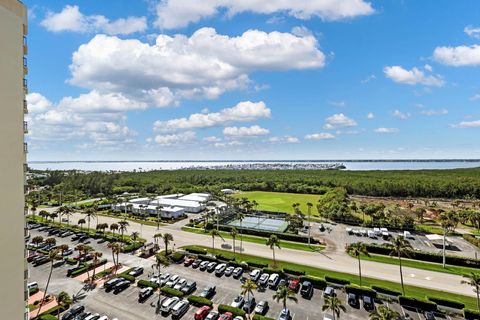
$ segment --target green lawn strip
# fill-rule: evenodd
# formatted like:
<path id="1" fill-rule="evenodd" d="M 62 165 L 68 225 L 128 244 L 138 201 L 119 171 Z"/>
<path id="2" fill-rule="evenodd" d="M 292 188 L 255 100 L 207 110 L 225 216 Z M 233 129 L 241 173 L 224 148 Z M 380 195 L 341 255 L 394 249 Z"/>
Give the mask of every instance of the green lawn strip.
<path id="1" fill-rule="evenodd" d="M 315 206 L 321 195 L 307 194 L 284 193 L 280 192 L 264 192 L 261 191 L 257 192 L 244 192 L 234 195 L 234 197 L 242 198 L 245 197 L 251 201 L 256 200 L 258 204 L 257 210 L 261 210 L 275 212 L 283 212 L 292 214 L 293 212 L 292 204 L 296 203 L 300 203 L 300 210 L 306 215 L 308 211 L 306 203 L 310 202 L 315 205 L 311 210 L 311 216 L 319 216 Z"/>
<path id="2" fill-rule="evenodd" d="M 402 258 L 402 266 L 433 271 L 439 272 L 459 275 L 461 276 L 471 274 L 471 272 L 478 272 L 478 269 L 474 268 L 465 267 L 448 265 L 444 268 L 441 264 L 437 263 L 425 262 L 417 260 L 409 259 Z M 394 257 L 387 256 L 375 254 L 370 254 L 370 256 L 361 255 L 361 259 L 371 261 L 395 265 L 399 265 L 398 258 Z"/>
<path id="3" fill-rule="evenodd" d="M 422 232 L 429 234 L 434 234 L 443 235 L 443 230 L 440 225 L 422 224 L 417 224 L 415 227 L 416 230 Z M 450 232 L 446 235 L 453 236 L 459 236 L 462 235 L 456 232 Z"/>
<path id="4" fill-rule="evenodd" d="M 308 244 L 288 241 L 280 240 L 280 244 L 281 248 L 284 248 L 297 250 L 313 252 L 323 250 L 325 246 L 314 245 L 308 246 Z M 260 244 L 266 245 L 267 238 L 249 235 L 243 235 L 243 241 Z M 209 232 L 205 233 L 204 229 L 195 228 L 189 227 L 182 227 L 182 231 L 205 235 L 205 236 L 209 236 Z M 227 232 L 223 231 L 219 231 L 220 235 L 225 239 L 232 239 L 231 235 Z M 236 239 L 236 245 L 240 244 L 240 235 L 238 235 Z"/>
<path id="5" fill-rule="evenodd" d="M 464 303 L 467 308 L 476 310 L 476 298 L 457 294 L 409 285 L 405 285 L 406 296 L 413 297 L 419 299 L 426 299 L 427 296 L 457 301 Z M 278 267 L 282 269 L 285 268 L 304 271 L 306 274 L 322 278 L 328 276 L 344 279 L 349 281 L 353 284 L 359 285 L 359 279 L 357 275 L 339 272 L 312 267 L 299 264 L 282 261 L 277 261 Z M 362 286 L 370 286 L 375 285 L 401 292 L 401 284 L 394 282 L 366 277 L 362 277 Z M 253 262 L 267 264 L 271 264 L 272 260 L 271 259 L 243 254 L 244 255 L 237 254 L 237 259 L 247 262 Z M 225 250 L 215 249 L 215 254 L 219 254 L 230 259 L 235 257 L 233 253 Z M 205 249 L 212 254 L 212 249 L 208 247 L 191 245 L 183 248 L 189 247 L 194 248 Z"/>
<path id="6" fill-rule="evenodd" d="M 114 218 L 123 219 L 131 221 L 137 223 L 150 226 L 157 226 L 157 222 L 156 221 L 146 220 L 137 219 L 126 216 L 117 216 L 109 214 L 97 213 L 98 217 L 99 216 Z M 162 223 L 158 224 L 161 226 L 165 226 L 167 224 Z"/>

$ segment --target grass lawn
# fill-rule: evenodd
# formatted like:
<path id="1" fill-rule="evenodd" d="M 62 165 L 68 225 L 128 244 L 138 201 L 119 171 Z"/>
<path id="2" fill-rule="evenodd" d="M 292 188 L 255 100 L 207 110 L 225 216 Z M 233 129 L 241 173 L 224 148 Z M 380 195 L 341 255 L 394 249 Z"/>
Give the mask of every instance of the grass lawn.
<path id="1" fill-rule="evenodd" d="M 280 246 L 283 248 L 313 252 L 323 250 L 325 246 L 318 245 L 314 245 L 308 246 L 308 244 L 282 240 L 280 240 Z M 243 235 L 243 241 L 248 242 L 260 244 L 266 244 L 267 238 L 249 235 Z M 187 227 L 183 227 L 182 230 L 183 231 L 209 236 L 209 233 L 205 233 L 204 229 Z M 232 239 L 229 233 L 224 231 L 219 231 L 220 235 L 225 239 Z M 240 245 L 240 233 L 236 238 L 236 246 Z"/>
<path id="2" fill-rule="evenodd" d="M 440 298 L 457 301 L 464 303 L 467 308 L 476 310 L 476 298 L 467 296 L 419 287 L 409 285 L 405 285 L 405 291 L 407 296 L 413 297 L 419 299 L 426 299 L 427 296 Z M 292 263 L 281 261 L 277 261 L 278 268 L 286 268 L 305 271 L 306 274 L 323 278 L 323 277 L 328 276 L 345 279 L 349 281 L 353 284 L 359 284 L 359 280 L 357 275 L 333 271 Z M 401 287 L 400 283 L 365 277 L 362 277 L 362 285 L 367 286 L 375 285 L 401 292 Z M 243 254 L 241 260 L 248 262 L 262 263 L 271 265 L 272 261 L 271 259 Z M 233 253 L 229 251 L 217 249 L 213 252 L 211 248 L 200 246 L 186 246 L 195 248 L 206 249 L 209 253 L 220 254 L 226 257 L 234 257 Z"/>
<path id="3" fill-rule="evenodd" d="M 145 225 L 153 226 L 157 226 L 157 222 L 155 221 L 149 220 L 145 220 L 132 218 L 128 216 L 123 215 L 119 216 L 111 215 L 112 214 L 97 213 L 98 216 L 101 216 L 115 218 L 128 220 L 134 222 Z M 164 226 L 167 224 L 160 222 L 159 226 Z"/>
<path id="4" fill-rule="evenodd" d="M 439 272 L 454 274 L 462 276 L 471 274 L 471 272 L 478 272 L 478 269 L 466 267 L 447 265 L 444 269 L 442 265 L 443 264 L 426 262 L 415 260 L 402 258 L 402 266 L 415 268 Z M 364 260 L 372 261 L 389 264 L 399 265 L 398 258 L 388 256 L 372 254 L 369 257 L 364 255 L 361 256 L 361 259 Z"/>
<path id="5" fill-rule="evenodd" d="M 305 214 L 307 214 L 307 208 L 306 203 L 310 202 L 314 205 L 311 210 L 311 216 L 318 216 L 318 213 L 316 209 L 316 204 L 320 196 L 319 195 L 286 193 L 274 192 L 253 192 L 244 192 L 234 195 L 235 197 L 240 198 L 246 197 L 251 201 L 256 200 L 259 205 L 257 209 L 267 211 L 278 212 L 293 213 L 292 203 L 300 203 L 300 210 Z"/>
<path id="6" fill-rule="evenodd" d="M 443 235 L 443 230 L 440 225 L 426 224 L 416 224 L 415 229 L 418 231 L 423 232 L 429 234 L 434 234 Z M 446 235 L 454 236 L 458 236 L 461 235 L 457 232 L 450 232 Z"/>

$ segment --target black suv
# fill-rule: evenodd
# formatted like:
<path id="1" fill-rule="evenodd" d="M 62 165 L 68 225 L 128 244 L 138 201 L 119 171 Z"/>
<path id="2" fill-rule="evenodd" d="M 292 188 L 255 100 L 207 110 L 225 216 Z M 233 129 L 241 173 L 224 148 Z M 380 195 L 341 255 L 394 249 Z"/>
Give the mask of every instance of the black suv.
<path id="1" fill-rule="evenodd" d="M 304 281 L 302 284 L 301 290 L 300 292 L 302 297 L 306 299 L 310 299 L 312 297 L 313 293 L 313 287 L 312 283 L 308 281 Z"/>

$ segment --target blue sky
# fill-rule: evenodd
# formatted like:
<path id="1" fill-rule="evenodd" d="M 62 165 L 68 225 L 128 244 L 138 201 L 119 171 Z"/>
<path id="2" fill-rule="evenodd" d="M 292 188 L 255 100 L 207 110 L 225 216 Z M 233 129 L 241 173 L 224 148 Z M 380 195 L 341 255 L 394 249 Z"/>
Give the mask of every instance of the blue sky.
<path id="1" fill-rule="evenodd" d="M 299 1 L 174 0 L 154 1 L 42 1 L 26 0 L 30 15 L 28 43 L 29 47 L 29 160 L 91 160 L 274 159 L 363 159 L 480 158 L 479 136 L 480 130 L 480 2 L 474 1 L 397 1 L 342 0 L 335 3 L 323 0 Z"/>

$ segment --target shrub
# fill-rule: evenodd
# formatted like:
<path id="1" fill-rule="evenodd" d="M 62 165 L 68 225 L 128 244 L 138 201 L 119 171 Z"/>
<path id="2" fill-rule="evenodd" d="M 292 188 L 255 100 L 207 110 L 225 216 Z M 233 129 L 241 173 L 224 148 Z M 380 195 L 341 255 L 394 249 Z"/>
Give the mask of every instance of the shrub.
<path id="1" fill-rule="evenodd" d="M 398 297 L 398 296 L 402 295 L 402 293 L 397 291 L 386 288 L 379 286 L 373 285 L 372 288 L 374 290 L 378 293 L 386 295 Z"/>
<path id="2" fill-rule="evenodd" d="M 361 296 L 369 296 L 373 298 L 375 298 L 377 293 L 376 291 L 368 287 L 362 287 L 355 285 L 349 285 L 345 286 L 345 291 L 348 293 L 354 293 Z"/>
<path id="3" fill-rule="evenodd" d="M 216 263 L 217 259 L 216 258 L 211 256 L 205 255 L 198 255 L 198 258 L 204 261 L 210 261 L 214 262 L 215 261 Z"/>
<path id="4" fill-rule="evenodd" d="M 283 272 L 287 273 L 292 275 L 301 276 L 305 275 L 305 272 L 300 270 L 291 269 L 287 268 L 283 268 Z"/>
<path id="5" fill-rule="evenodd" d="M 29 289 L 29 296 L 31 296 L 35 294 L 39 291 L 39 288 L 38 287 L 34 287 L 36 288 Z"/>
<path id="6" fill-rule="evenodd" d="M 268 266 L 268 264 L 255 262 L 251 261 L 253 262 L 248 262 L 248 265 L 251 267 L 258 268 L 262 269 Z"/>
<path id="7" fill-rule="evenodd" d="M 78 263 L 77 262 L 75 259 L 71 258 L 67 258 L 66 261 L 66 263 L 70 265 L 74 265 Z"/>
<path id="8" fill-rule="evenodd" d="M 255 320 L 273 320 L 275 319 L 267 317 L 257 314 L 255 314 L 252 319 Z"/>
<path id="9" fill-rule="evenodd" d="M 226 264 L 229 266 L 238 267 L 242 267 L 242 264 L 235 261 L 230 261 Z"/>
<path id="10" fill-rule="evenodd" d="M 228 305 L 221 304 L 219 305 L 218 306 L 218 311 L 221 313 L 228 312 L 230 312 L 235 316 L 233 317 L 238 316 L 244 317 L 246 313 L 245 312 L 244 310 L 238 308 L 232 307 Z"/>
<path id="11" fill-rule="evenodd" d="M 285 275 L 283 271 L 278 269 L 269 268 L 267 267 L 268 268 L 263 268 L 263 272 L 266 273 L 271 274 L 275 273 L 279 274 L 280 277 L 284 277 Z"/>
<path id="12" fill-rule="evenodd" d="M 173 296 L 182 297 L 184 295 L 183 292 L 180 291 L 172 288 L 167 287 L 163 287 L 159 290 L 163 293 L 168 296 Z"/>
<path id="13" fill-rule="evenodd" d="M 210 300 L 206 298 L 198 296 L 192 295 L 191 295 L 187 297 L 188 301 L 192 304 L 199 307 L 202 306 L 210 306 L 210 308 L 213 304 L 214 303 Z"/>
<path id="14" fill-rule="evenodd" d="M 464 311 L 464 315 L 466 320 L 479 320 L 480 318 L 480 312 L 474 310 L 466 309 Z"/>
<path id="15" fill-rule="evenodd" d="M 122 248 L 122 252 L 127 253 L 134 251 L 138 249 L 143 246 L 143 243 L 139 242 L 134 242 L 132 243 L 127 245 Z"/>
<path id="16" fill-rule="evenodd" d="M 234 227 L 240 231 L 240 228 L 244 234 L 258 236 L 268 238 L 273 234 L 274 234 L 281 240 L 304 243 L 308 243 L 308 237 L 306 236 L 289 233 L 281 233 L 264 231 L 255 229 L 241 228 L 238 226 Z M 230 232 L 233 226 L 224 225 L 220 225 L 219 228 L 220 230 Z M 317 239 L 311 238 L 311 244 L 318 244 L 319 242 Z M 214 226 L 210 222 L 206 227 L 210 229 Z"/>
<path id="17" fill-rule="evenodd" d="M 350 283 L 350 281 L 343 279 L 338 278 L 329 276 L 325 276 L 325 279 L 327 282 L 339 285 L 349 285 Z"/>
<path id="18" fill-rule="evenodd" d="M 131 282 L 131 283 L 135 283 L 136 279 L 134 276 L 129 275 L 126 273 L 122 273 L 117 276 L 120 277 Z"/>
<path id="19" fill-rule="evenodd" d="M 463 234 L 463 238 L 467 241 L 476 246 L 480 248 L 480 239 L 474 236 L 475 235 L 467 234 Z"/>
<path id="20" fill-rule="evenodd" d="M 466 306 L 462 303 L 457 301 L 449 300 L 441 298 L 431 297 L 427 297 L 429 301 L 431 301 L 439 305 L 456 309 L 462 309 Z"/>
<path id="21" fill-rule="evenodd" d="M 204 255 L 208 252 L 207 251 L 206 249 L 199 248 L 192 246 L 185 248 L 185 250 L 191 253 Z"/>
<path id="22" fill-rule="evenodd" d="M 236 259 L 233 257 L 227 257 L 220 254 L 217 254 L 216 257 L 217 259 L 222 260 L 226 262 L 228 262 Z"/>
<path id="23" fill-rule="evenodd" d="M 327 284 L 327 282 L 322 278 L 306 275 L 308 276 L 302 276 L 298 279 L 303 282 L 304 281 L 308 281 L 312 284 L 314 288 L 322 290 L 326 288 Z"/>
<path id="24" fill-rule="evenodd" d="M 155 282 L 153 282 L 146 280 L 140 280 L 137 282 L 137 286 L 141 288 L 150 287 L 154 289 L 158 289 L 159 285 Z"/>
<path id="25" fill-rule="evenodd" d="M 430 301 L 424 300 L 403 296 L 399 296 L 399 301 L 400 305 L 405 306 L 416 308 L 423 310 L 430 311 L 434 311 L 438 308 L 437 307 L 436 303 Z"/>
<path id="26" fill-rule="evenodd" d="M 44 320 L 57 320 L 57 317 L 51 314 L 44 314 L 39 317 L 35 319 Z"/>
<path id="27" fill-rule="evenodd" d="M 169 254 L 169 258 L 173 261 L 177 263 L 183 261 L 185 256 L 185 254 L 181 252 L 176 252 L 174 253 L 170 255 Z"/>

